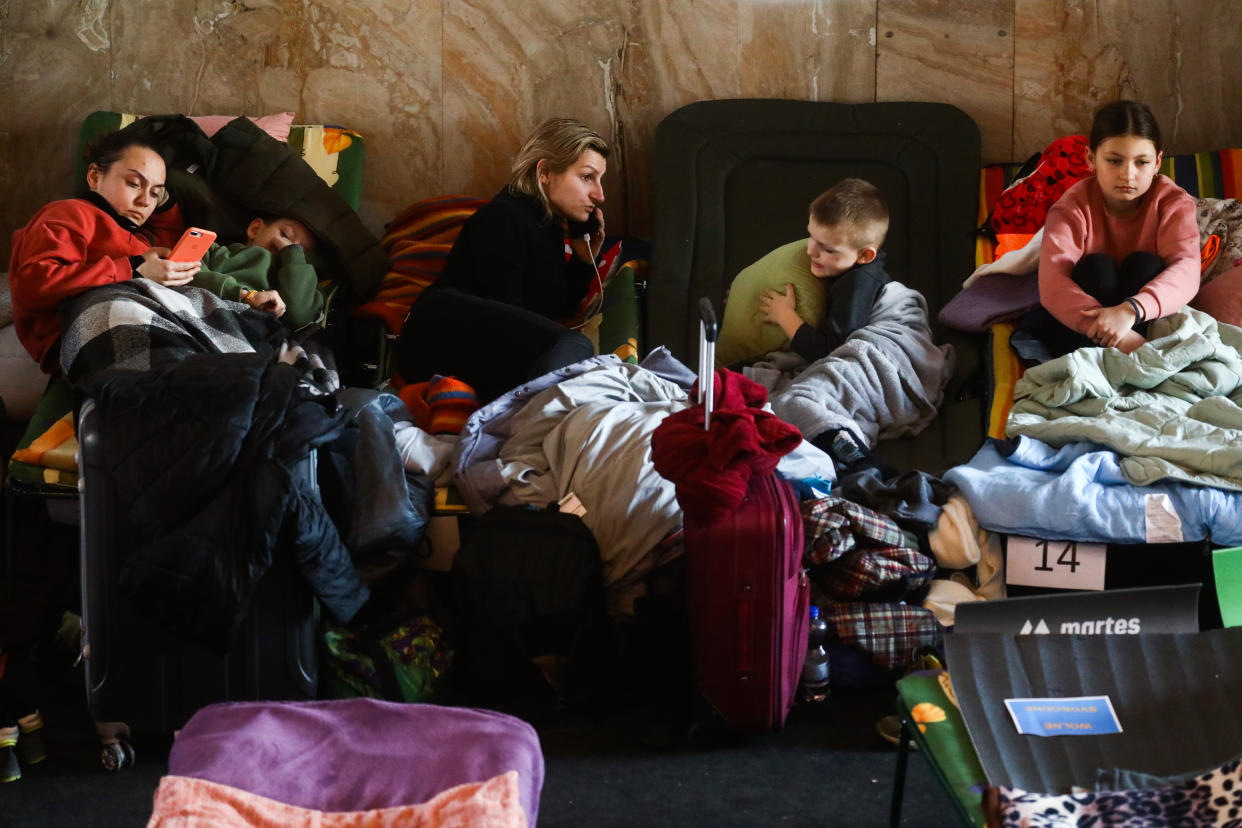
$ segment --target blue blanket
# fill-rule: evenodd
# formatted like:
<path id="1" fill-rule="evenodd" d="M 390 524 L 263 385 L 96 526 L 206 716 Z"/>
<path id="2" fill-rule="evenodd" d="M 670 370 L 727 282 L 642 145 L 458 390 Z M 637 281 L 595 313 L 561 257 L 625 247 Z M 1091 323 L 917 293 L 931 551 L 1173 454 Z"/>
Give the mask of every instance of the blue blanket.
<path id="1" fill-rule="evenodd" d="M 1012 442 L 988 440 L 968 463 L 949 470 L 943 479 L 961 489 L 982 527 L 995 532 L 1098 543 L 1132 543 L 1194 541 L 1209 537 L 1223 545 L 1242 545 L 1242 493 L 1167 480 L 1153 485 L 1137 486 L 1127 480 L 1121 469 L 1121 456 L 1106 447 L 1086 442 L 1072 443 L 1057 449 L 1025 435 Z M 1171 529 L 1156 528 L 1176 526 L 1181 537 L 1172 536 Z"/>

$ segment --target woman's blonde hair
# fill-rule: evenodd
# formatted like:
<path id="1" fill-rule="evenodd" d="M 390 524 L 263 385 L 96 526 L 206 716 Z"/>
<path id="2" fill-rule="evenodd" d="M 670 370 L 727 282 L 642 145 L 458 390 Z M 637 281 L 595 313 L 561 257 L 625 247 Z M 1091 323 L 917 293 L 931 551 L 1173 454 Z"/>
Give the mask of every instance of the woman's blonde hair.
<path id="1" fill-rule="evenodd" d="M 563 173 L 578 160 L 585 151 L 592 150 L 606 158 L 609 151 L 608 143 L 596 132 L 579 120 L 567 118 L 551 118 L 542 123 L 526 141 L 518 153 L 511 168 L 507 189 L 514 195 L 526 195 L 538 199 L 543 207 L 545 221 L 551 221 L 554 216 L 551 204 L 539 181 L 539 162 L 544 161 L 544 171 L 551 174 Z"/>

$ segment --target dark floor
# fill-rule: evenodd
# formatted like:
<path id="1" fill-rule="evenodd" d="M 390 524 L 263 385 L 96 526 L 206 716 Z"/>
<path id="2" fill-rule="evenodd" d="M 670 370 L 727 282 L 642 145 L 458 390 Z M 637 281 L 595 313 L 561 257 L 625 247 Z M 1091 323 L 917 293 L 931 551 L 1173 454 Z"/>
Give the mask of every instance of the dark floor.
<path id="1" fill-rule="evenodd" d="M 644 747 L 649 729 L 638 712 L 619 709 L 595 722 L 564 722 L 539 729 L 547 767 L 539 819 L 540 826 L 726 826 L 827 825 L 866 828 L 888 825 L 897 750 L 877 735 L 874 722 L 893 710 L 893 691 L 836 691 L 825 705 L 795 708 L 784 731 L 725 746 L 692 748 L 682 733 L 673 747 Z M 5 684 L 31 697 L 43 711 L 47 761 L 23 769 L 22 779 L 0 786 L 0 826 L 140 826 L 146 823 L 160 776 L 166 771 L 169 739 L 151 736 L 136 739 L 137 766 L 113 774 L 100 768 L 98 740 L 86 709 L 83 670 L 73 665 L 75 653 L 54 644 L 49 634 L 65 605 L 76 606 L 77 528 L 49 520 L 42 500 L 17 497 L 4 505 L 14 531 L 0 570 L 0 645 L 10 653 Z M 955 824 L 952 806 L 920 756 L 909 762 L 902 825 L 928 828 Z M 17 586 L 10 589 L 10 561 Z"/>
<path id="2" fill-rule="evenodd" d="M 653 749 L 638 745 L 636 721 L 622 713 L 595 724 L 575 723 L 543 728 L 540 733 L 547 767 L 539 820 L 540 826 L 768 826 L 787 825 L 886 826 L 897 754 L 873 729 L 874 721 L 892 708 L 887 692 L 836 692 L 827 704 L 808 710 L 796 707 L 783 733 L 763 735 L 729 747 Z M 98 762 L 98 743 L 84 706 L 80 670 L 60 665 L 39 665 L 48 760 L 24 769 L 22 779 L 0 787 L 0 826 L 134 826 L 146 824 L 154 791 L 166 767 L 169 740 L 149 737 L 136 741 L 137 766 L 113 773 L 103 771 Z M 925 762 L 915 754 L 909 764 L 902 826 L 954 825 L 950 802 L 937 786 Z M 18 663 L 19 670 L 34 669 L 34 664 Z"/>
<path id="3" fill-rule="evenodd" d="M 540 826 L 724 826 L 829 825 L 866 827 L 887 825 L 897 752 L 874 731 L 875 721 L 893 709 L 893 691 L 836 691 L 826 704 L 794 710 L 784 732 L 753 737 L 741 744 L 691 748 L 683 733 L 672 748 L 647 748 L 641 735 L 649 730 L 639 713 L 621 708 L 595 722 L 574 721 L 545 726 L 540 731 L 547 766 L 539 822 Z M 111 774 L 99 765 L 99 745 L 85 705 L 82 669 L 73 665 L 74 654 L 40 634 L 50 622 L 48 609 L 73 601 L 77 530 L 42 520 L 35 503 L 19 503 L 17 590 L 0 590 L 0 642 L 10 651 L 5 684 L 31 697 L 44 713 L 47 761 L 24 769 L 21 780 L 0 786 L 0 826 L 138 826 L 146 823 L 158 779 L 165 771 L 170 741 L 157 736 L 136 739 L 137 766 Z M 925 762 L 915 755 L 909 765 L 903 826 L 942 826 L 954 823 L 950 801 L 936 784 Z"/>

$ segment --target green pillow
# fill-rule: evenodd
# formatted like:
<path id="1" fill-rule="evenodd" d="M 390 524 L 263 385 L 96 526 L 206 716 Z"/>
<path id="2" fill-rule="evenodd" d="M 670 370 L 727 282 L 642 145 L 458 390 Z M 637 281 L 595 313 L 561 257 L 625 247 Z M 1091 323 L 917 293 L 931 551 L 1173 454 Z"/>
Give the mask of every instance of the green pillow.
<path id="1" fill-rule="evenodd" d="M 760 295 L 769 288 L 784 292 L 786 284 L 793 283 L 796 299 L 796 310 L 801 318 L 818 329 L 826 313 L 826 293 L 824 283 L 811 273 L 806 238 L 777 248 L 738 273 L 731 285 L 718 339 L 716 353 L 717 364 L 726 366 L 753 361 L 772 351 L 788 350 L 791 343 L 779 326 L 764 321 L 758 302 Z"/>

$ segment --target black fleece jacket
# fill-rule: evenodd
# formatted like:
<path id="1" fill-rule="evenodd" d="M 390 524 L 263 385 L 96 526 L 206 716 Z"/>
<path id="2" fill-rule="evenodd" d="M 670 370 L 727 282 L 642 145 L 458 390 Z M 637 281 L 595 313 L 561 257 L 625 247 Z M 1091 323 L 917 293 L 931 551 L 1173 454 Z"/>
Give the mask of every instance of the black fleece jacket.
<path id="1" fill-rule="evenodd" d="M 575 314 L 595 273 L 591 265 L 575 256 L 566 259 L 564 231 L 560 220 L 545 221 L 540 203 L 535 198 L 513 195 L 506 189 L 499 193 L 465 222 L 454 244 L 437 285 L 521 307 L 557 321 L 567 320 Z"/>
<path id="2" fill-rule="evenodd" d="M 110 369 L 93 374 L 85 391 L 96 403 L 101 465 L 115 501 L 121 589 L 147 617 L 218 651 L 226 650 L 243 618 L 258 580 L 269 569 L 280 542 L 288 538 L 296 565 L 337 621 L 347 621 L 370 594 L 354 570 L 349 554 L 313 485 L 295 466 L 312 450 L 339 437 L 348 419 L 332 398 L 306 397 L 294 368 L 263 354 L 197 354 L 162 369 L 141 372 Z"/>
<path id="3" fill-rule="evenodd" d="M 828 295 L 828 309 L 822 326 L 818 331 L 806 322 L 796 331 L 792 341 L 792 349 L 808 362 L 812 363 L 826 356 L 842 344 L 850 334 L 864 326 L 868 321 L 879 293 L 891 279 L 884 268 L 884 253 L 880 252 L 877 258 L 868 263 L 856 266 L 837 276 L 825 280 L 825 289 Z"/>

